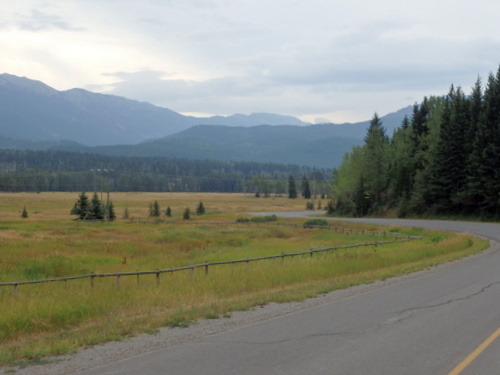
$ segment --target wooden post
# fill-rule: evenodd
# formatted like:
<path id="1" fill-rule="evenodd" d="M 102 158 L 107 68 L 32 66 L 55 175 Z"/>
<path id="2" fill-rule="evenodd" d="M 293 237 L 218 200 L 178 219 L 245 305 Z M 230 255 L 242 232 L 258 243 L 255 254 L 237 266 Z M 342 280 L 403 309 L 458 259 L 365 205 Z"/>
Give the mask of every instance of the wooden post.
<path id="1" fill-rule="evenodd" d="M 14 284 L 14 289 L 13 294 L 16 298 L 17 296 L 18 288 L 18 284 L 16 284 L 18 283 Z"/>
<path id="2" fill-rule="evenodd" d="M 94 272 L 91 272 L 90 280 L 91 288 L 92 289 L 94 289 L 94 279 L 95 275 Z"/>
<path id="3" fill-rule="evenodd" d="M 159 287 L 160 283 L 160 272 L 157 272 L 156 275 L 157 287 Z"/>
<path id="4" fill-rule="evenodd" d="M 205 263 L 205 274 L 208 275 L 208 271 L 209 265 L 207 261 Z"/>
<path id="5" fill-rule="evenodd" d="M 116 285 L 118 289 L 120 286 L 120 275 L 117 275 L 116 278 Z"/>
<path id="6" fill-rule="evenodd" d="M 137 270 L 136 281 L 137 279 L 137 286 L 139 286 L 139 270 Z"/>

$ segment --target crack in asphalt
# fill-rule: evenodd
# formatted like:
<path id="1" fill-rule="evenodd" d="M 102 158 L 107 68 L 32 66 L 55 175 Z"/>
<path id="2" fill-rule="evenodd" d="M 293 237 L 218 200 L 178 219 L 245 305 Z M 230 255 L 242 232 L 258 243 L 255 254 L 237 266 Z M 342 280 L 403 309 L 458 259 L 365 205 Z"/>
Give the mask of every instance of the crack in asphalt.
<path id="1" fill-rule="evenodd" d="M 252 345 L 275 345 L 282 344 L 296 340 L 304 340 L 312 338 L 342 336 L 363 334 L 376 331 L 384 327 L 398 323 L 410 318 L 418 311 L 423 310 L 441 307 L 456 302 L 467 300 L 483 293 L 487 290 L 495 286 L 500 285 L 500 281 L 497 281 L 481 288 L 478 292 L 471 293 L 465 296 L 451 299 L 437 304 L 415 307 L 396 312 L 397 315 L 366 329 L 349 331 L 331 332 L 316 333 L 298 337 L 292 337 L 279 340 L 261 341 L 218 341 L 218 343 Z"/>

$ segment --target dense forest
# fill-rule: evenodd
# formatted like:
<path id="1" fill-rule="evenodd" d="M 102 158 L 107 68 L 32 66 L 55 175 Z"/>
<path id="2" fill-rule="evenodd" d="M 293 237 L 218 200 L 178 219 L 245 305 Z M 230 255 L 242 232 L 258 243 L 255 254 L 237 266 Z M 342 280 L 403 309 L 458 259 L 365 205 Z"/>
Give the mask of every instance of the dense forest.
<path id="1" fill-rule="evenodd" d="M 273 163 L 239 162 L 224 162 L 205 160 L 195 160 L 153 157 L 130 157 L 108 156 L 96 154 L 59 151 L 34 151 L 0 150 L 0 191 L 16 192 L 21 191 L 95 191 L 108 190 L 112 191 L 219 192 L 245 192 L 258 193 L 262 196 L 268 196 L 272 194 L 287 194 L 289 176 L 298 180 L 304 177 L 313 182 L 317 194 L 327 194 L 331 177 L 328 171 L 313 168 Z"/>
<path id="2" fill-rule="evenodd" d="M 500 67 L 496 75 L 490 74 L 484 89 L 480 78 L 467 96 L 461 88 L 452 86 L 446 96 L 424 98 L 421 104 L 414 106 L 411 118 L 406 118 L 390 139 L 378 117 L 374 115 L 362 146 L 356 147 L 344 157 L 342 164 L 334 172 L 332 188 L 333 206 L 335 214 L 361 216 L 379 213 L 394 208 L 400 217 L 430 215 L 434 216 L 457 215 L 477 216 L 483 219 L 498 219 L 500 215 Z"/>

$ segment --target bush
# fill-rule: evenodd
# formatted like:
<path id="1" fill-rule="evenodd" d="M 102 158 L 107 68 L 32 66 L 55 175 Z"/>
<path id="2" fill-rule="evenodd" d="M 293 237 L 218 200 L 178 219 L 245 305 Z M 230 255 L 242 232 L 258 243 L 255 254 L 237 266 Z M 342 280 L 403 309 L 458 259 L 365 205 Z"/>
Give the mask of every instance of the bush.
<path id="1" fill-rule="evenodd" d="M 278 219 L 276 215 L 269 215 L 267 216 L 257 216 L 250 218 L 239 218 L 235 221 L 238 223 L 248 223 L 250 222 L 255 223 L 276 222 Z"/>
<path id="2" fill-rule="evenodd" d="M 329 226 L 328 221 L 324 219 L 310 219 L 312 220 L 308 220 L 303 224 L 304 228 L 316 227 L 320 226 L 321 227 L 325 227 Z"/>
<path id="3" fill-rule="evenodd" d="M 250 219 L 249 218 L 245 218 L 241 217 L 242 218 L 237 218 L 236 221 L 238 223 L 246 223 L 250 222 Z"/>

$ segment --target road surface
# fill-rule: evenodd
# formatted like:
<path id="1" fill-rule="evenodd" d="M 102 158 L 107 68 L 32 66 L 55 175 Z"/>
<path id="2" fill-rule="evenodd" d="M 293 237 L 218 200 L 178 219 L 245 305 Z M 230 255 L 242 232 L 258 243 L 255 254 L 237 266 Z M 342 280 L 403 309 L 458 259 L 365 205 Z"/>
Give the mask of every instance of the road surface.
<path id="1" fill-rule="evenodd" d="M 420 273 L 418 277 L 405 278 L 397 282 L 357 292 L 329 303 L 240 327 L 224 332 L 206 336 L 80 372 L 79 375 L 141 374 L 146 375 L 168 374 L 173 375 L 202 374 L 206 375 L 235 374 L 285 374 L 289 375 L 330 374 L 415 375 L 422 374 L 445 375 L 500 374 L 500 230 L 499 224 L 436 221 L 363 219 L 378 224 L 392 224 L 441 229 L 472 233 L 491 239 L 494 247 L 483 254 Z M 303 215 L 303 213 L 288 213 L 288 215 Z"/>

